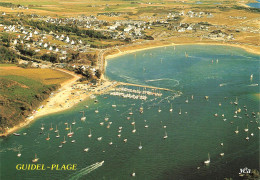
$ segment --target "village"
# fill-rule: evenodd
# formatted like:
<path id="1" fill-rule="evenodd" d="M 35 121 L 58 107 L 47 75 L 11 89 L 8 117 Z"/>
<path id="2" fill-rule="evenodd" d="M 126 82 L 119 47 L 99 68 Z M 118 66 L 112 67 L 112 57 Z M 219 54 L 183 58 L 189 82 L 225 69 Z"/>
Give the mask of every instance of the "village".
<path id="1" fill-rule="evenodd" d="M 146 41 L 158 39 L 172 35 L 177 37 L 181 36 L 186 37 L 198 36 L 202 39 L 210 39 L 216 41 L 230 41 L 235 39 L 234 33 L 242 31 L 248 31 L 258 33 L 260 29 L 254 28 L 243 28 L 235 27 L 231 30 L 226 26 L 220 26 L 201 21 L 195 23 L 183 21 L 183 19 L 210 19 L 215 18 L 214 13 L 208 12 L 187 10 L 178 12 L 155 14 L 151 16 L 145 15 L 140 15 L 138 20 L 126 19 L 128 20 L 117 20 L 111 21 L 102 19 L 103 16 L 107 17 L 124 16 L 126 13 L 100 13 L 96 16 L 92 15 L 90 16 L 80 15 L 82 16 L 64 18 L 45 16 L 34 14 L 17 13 L 16 15 L 1 12 L 1 16 L 2 20 L 0 24 L 0 31 L 8 35 L 8 42 L 10 46 L 24 61 L 19 62 L 23 64 L 28 64 L 28 60 L 33 62 L 31 67 L 46 68 L 51 68 L 55 63 L 55 67 L 66 68 L 71 70 L 79 69 L 83 72 L 87 70 L 89 75 L 94 76 L 100 66 L 98 66 L 98 54 L 104 49 L 114 47 L 126 46 L 130 44 L 139 43 Z M 161 34 L 156 31 L 160 29 L 168 30 Z M 248 17 L 234 17 L 230 16 L 229 18 L 245 19 Z M 19 7 L 18 8 L 28 9 L 28 7 Z M 52 62 L 50 64 L 41 62 Z"/>

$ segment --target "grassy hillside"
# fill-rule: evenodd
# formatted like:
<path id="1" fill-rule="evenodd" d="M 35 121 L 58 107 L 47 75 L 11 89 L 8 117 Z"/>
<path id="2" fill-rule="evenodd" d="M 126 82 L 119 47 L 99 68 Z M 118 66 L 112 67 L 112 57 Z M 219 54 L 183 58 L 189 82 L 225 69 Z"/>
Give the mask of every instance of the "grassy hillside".
<path id="1" fill-rule="evenodd" d="M 39 106 L 42 101 L 49 97 L 50 93 L 58 88 L 62 82 L 71 78 L 71 76 L 65 73 L 59 71 L 48 69 L 25 69 L 19 68 L 13 65 L 0 65 L 0 132 L 4 132 L 7 127 L 11 128 L 12 127 L 24 121 L 25 118 L 35 109 Z"/>

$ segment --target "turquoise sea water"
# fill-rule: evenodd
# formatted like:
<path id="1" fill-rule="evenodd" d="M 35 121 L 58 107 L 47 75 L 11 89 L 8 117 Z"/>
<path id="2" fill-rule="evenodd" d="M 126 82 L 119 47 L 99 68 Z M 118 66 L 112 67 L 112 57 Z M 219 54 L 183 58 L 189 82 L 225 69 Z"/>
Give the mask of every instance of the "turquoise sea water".
<path id="1" fill-rule="evenodd" d="M 259 99 L 256 95 L 259 91 L 259 56 L 247 53 L 242 49 L 224 46 L 187 45 L 187 46 L 165 47 L 138 52 L 108 60 L 106 76 L 112 80 L 168 88 L 177 92 L 169 92 L 161 91 L 163 97 L 148 96 L 147 101 L 128 99 L 107 94 L 97 96 L 98 103 L 94 103 L 94 99 L 83 102 L 69 111 L 47 116 L 39 119 L 29 126 L 17 132 L 22 134 L 26 131 L 27 135 L 15 136 L 9 136 L 0 142 L 1 152 L 0 157 L 1 179 L 110 179 L 114 180 L 131 179 L 165 180 L 176 179 L 222 179 L 226 177 L 237 179 L 241 168 L 259 169 L 259 134 L 258 125 L 259 117 L 253 118 L 252 112 L 258 113 L 259 109 Z M 15 166 L 21 163 L 30 164 L 36 152 L 39 159 L 38 163 L 48 166 L 52 164 L 77 164 L 77 171 L 52 171 L 48 169 L 44 171 L 16 171 Z M 67 134 L 65 122 L 72 123 L 75 118 L 77 123 L 71 127 L 74 133 L 73 138 L 67 138 Z M 203 163 L 210 153 L 211 163 L 206 167 Z M 57 124 L 61 137 L 56 139 L 54 131 Z M 80 121 L 82 109 L 86 112 L 86 121 Z M 250 141 L 246 141 L 247 134 L 244 130 L 248 124 Z M 62 148 L 58 147 L 63 139 L 65 135 L 67 142 Z M 40 134 L 41 123 L 46 125 L 42 135 Z M 127 120 L 128 114 L 132 108 L 133 114 L 130 120 Z M 135 121 L 136 133 L 132 133 L 133 128 L 132 121 Z M 92 164 L 103 161 L 103 165 L 99 167 Z M 117 137 L 120 125 L 122 128 L 121 137 Z M 142 105 L 144 109 L 144 113 L 140 115 L 139 110 Z M 234 111 L 241 109 L 236 119 Z M 238 98 L 238 105 L 230 104 Z M 51 140 L 44 140 L 49 132 Z M 172 103 L 174 112 L 168 112 Z M 54 128 L 53 132 L 49 130 L 51 122 Z M 238 125 L 239 134 L 233 133 Z M 17 157 L 18 148 L 21 152 L 21 157 Z M 88 137 L 90 128 L 92 132 L 92 138 Z M 168 138 L 164 140 L 165 131 L 167 131 Z M 245 105 L 249 116 L 245 116 Z M 130 177 L 133 172 L 137 173 L 135 177 Z M 219 156 L 221 152 L 225 153 L 224 157 Z M 109 122 L 113 122 L 108 129 L 107 126 Z M 90 152 L 82 151 L 88 147 Z M 205 100 L 204 96 L 209 96 L 209 100 Z M 112 104 L 117 104 L 116 108 L 112 108 Z M 127 87 L 133 89 L 142 89 L 135 87 Z M 140 141 L 143 148 L 139 150 Z M 128 139 L 127 143 L 122 142 L 126 138 Z M 163 111 L 158 113 L 158 107 Z M 219 117 L 213 117 L 216 112 Z M 108 145 L 112 139 L 113 145 Z M 254 78 L 249 80 L 252 73 Z M 99 113 L 94 112 L 98 107 Z M 109 117 L 108 122 L 103 119 Z M 96 139 L 102 137 L 101 142 Z M 99 124 L 104 121 L 103 127 Z M 189 57 L 185 57 L 185 51 Z M 84 108 L 86 104 L 90 108 Z M 182 114 L 178 114 L 181 108 Z M 146 129 L 144 125 L 150 125 Z M 190 99 L 193 94 L 194 100 Z M 76 140 L 75 144 L 70 142 Z M 188 103 L 184 102 L 188 99 Z"/>
<path id="2" fill-rule="evenodd" d="M 249 5 L 251 7 L 256 8 L 260 8 L 260 0 L 256 0 L 259 2 L 255 3 L 250 3 L 246 5 Z"/>

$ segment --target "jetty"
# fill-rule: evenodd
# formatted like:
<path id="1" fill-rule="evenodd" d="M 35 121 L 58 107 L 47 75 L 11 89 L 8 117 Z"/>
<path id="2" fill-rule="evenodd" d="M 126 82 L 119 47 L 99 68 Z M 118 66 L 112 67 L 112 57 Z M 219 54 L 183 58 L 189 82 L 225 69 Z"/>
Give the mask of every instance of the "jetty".
<path id="1" fill-rule="evenodd" d="M 176 92 L 176 91 L 170 89 L 157 87 L 145 85 L 134 84 L 130 83 L 121 82 L 117 82 L 117 86 L 118 85 L 133 86 L 138 87 L 148 88 L 156 90 L 161 90 L 165 91 Z"/>

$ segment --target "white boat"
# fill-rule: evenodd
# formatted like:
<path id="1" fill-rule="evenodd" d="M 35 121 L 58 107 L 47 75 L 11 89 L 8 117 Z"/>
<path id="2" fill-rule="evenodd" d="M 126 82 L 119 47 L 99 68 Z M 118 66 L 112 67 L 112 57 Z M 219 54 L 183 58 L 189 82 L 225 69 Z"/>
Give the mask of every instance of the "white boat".
<path id="1" fill-rule="evenodd" d="M 219 144 L 222 146 L 225 144 L 221 143 Z"/>
<path id="2" fill-rule="evenodd" d="M 238 125 L 237 128 L 235 132 L 237 135 L 239 133 L 238 129 Z"/>
<path id="3" fill-rule="evenodd" d="M 49 130 L 52 131 L 53 129 L 52 124 L 51 122 L 51 126 Z"/>
<path id="4" fill-rule="evenodd" d="M 188 97 L 185 101 L 185 103 L 186 103 L 190 102 L 188 100 Z"/>
<path id="5" fill-rule="evenodd" d="M 66 143 L 65 136 L 64 137 L 64 141 L 62 141 L 62 144 L 65 144 Z"/>
<path id="6" fill-rule="evenodd" d="M 75 118 L 74 121 L 73 120 L 72 125 L 75 125 L 76 123 Z"/>
<path id="7" fill-rule="evenodd" d="M 133 177 L 137 176 L 136 175 L 136 173 L 134 172 L 130 175 Z"/>
<path id="8" fill-rule="evenodd" d="M 21 136 L 20 135 L 19 133 L 13 133 L 13 135 L 17 136 Z"/>
<path id="9" fill-rule="evenodd" d="M 98 137 L 97 140 L 100 141 L 102 140 L 102 137 Z"/>
<path id="10" fill-rule="evenodd" d="M 134 123 L 134 130 L 133 128 L 132 133 L 135 133 L 136 132 L 135 125 Z"/>
<path id="11" fill-rule="evenodd" d="M 104 124 L 104 122 L 100 122 L 100 125 L 103 126 Z"/>
<path id="12" fill-rule="evenodd" d="M 35 157 L 32 161 L 33 163 L 38 162 L 39 158 L 37 158 L 37 154 L 35 152 Z"/>
<path id="13" fill-rule="evenodd" d="M 57 125 L 56 126 L 56 130 L 53 132 L 57 133 L 58 132 Z"/>
<path id="14" fill-rule="evenodd" d="M 182 113 L 181 110 L 180 108 L 179 115 L 183 114 Z"/>
<path id="15" fill-rule="evenodd" d="M 119 139 L 121 136 L 121 134 L 118 134 Z"/>
<path id="16" fill-rule="evenodd" d="M 41 131 L 42 130 L 44 130 L 44 127 L 42 123 Z"/>
<path id="17" fill-rule="evenodd" d="M 86 119 L 84 110 L 80 112 L 82 112 L 83 113 L 81 119 L 83 121 L 87 120 Z"/>
<path id="18" fill-rule="evenodd" d="M 158 112 L 161 112 L 161 110 L 159 106 Z"/>
<path id="19" fill-rule="evenodd" d="M 131 112 L 130 110 L 129 115 L 133 115 L 132 109 L 131 107 Z"/>
<path id="20" fill-rule="evenodd" d="M 19 157 L 21 157 L 21 154 L 20 149 L 17 155 Z"/>
<path id="21" fill-rule="evenodd" d="M 173 110 L 172 105 L 171 103 L 171 108 L 169 110 L 171 113 Z"/>
<path id="22" fill-rule="evenodd" d="M 56 136 L 58 139 L 60 137 L 59 132 L 58 132 Z"/>
<path id="23" fill-rule="evenodd" d="M 110 140 L 109 145 L 112 145 L 113 143 L 111 138 L 111 142 Z"/>
<path id="24" fill-rule="evenodd" d="M 220 153 L 220 157 L 221 155 L 223 158 L 224 154 L 225 153 Z"/>
<path id="25" fill-rule="evenodd" d="M 64 147 L 62 145 L 62 141 L 61 144 L 60 143 L 59 148 L 60 148 Z"/>
<path id="26" fill-rule="evenodd" d="M 254 136 L 254 133 L 251 133 L 251 136 Z"/>
<path id="27" fill-rule="evenodd" d="M 90 128 L 90 132 L 88 136 L 90 139 L 92 137 L 91 130 Z"/>
<path id="28" fill-rule="evenodd" d="M 233 104 L 238 105 L 238 98 L 236 96 L 236 100 L 237 101 L 233 102 Z"/>
<path id="29" fill-rule="evenodd" d="M 122 130 L 122 126 L 121 127 L 120 125 L 119 130 Z"/>
<path id="30" fill-rule="evenodd" d="M 75 143 L 75 140 L 72 140 L 71 143 Z"/>
<path id="31" fill-rule="evenodd" d="M 49 133 L 48 134 L 48 138 L 47 136 L 46 140 L 50 140 Z"/>
<path id="32" fill-rule="evenodd" d="M 140 151 L 142 148 L 141 141 L 140 144 L 138 148 L 139 148 Z"/>
<path id="33" fill-rule="evenodd" d="M 204 161 L 205 166 L 206 165 L 209 165 L 210 163 L 210 156 L 208 152 L 208 160 Z"/>
<path id="34" fill-rule="evenodd" d="M 165 130 L 165 134 L 163 138 L 166 139 L 168 138 L 167 133 Z"/>
<path id="35" fill-rule="evenodd" d="M 150 126 L 146 125 L 145 124 L 145 128 L 148 128 Z"/>
<path id="36" fill-rule="evenodd" d="M 99 113 L 98 108 L 95 110 L 95 113 Z"/>
<path id="37" fill-rule="evenodd" d="M 127 141 L 126 137 L 123 141 L 126 143 Z"/>
<path id="38" fill-rule="evenodd" d="M 246 132 L 248 132 L 249 128 L 248 130 L 248 123 L 247 126 L 244 130 Z"/>
<path id="39" fill-rule="evenodd" d="M 84 152 L 88 152 L 89 150 L 89 148 L 86 148 L 85 147 Z"/>
<path id="40" fill-rule="evenodd" d="M 248 142 L 249 141 L 248 132 L 247 133 L 247 137 L 245 138 Z"/>

